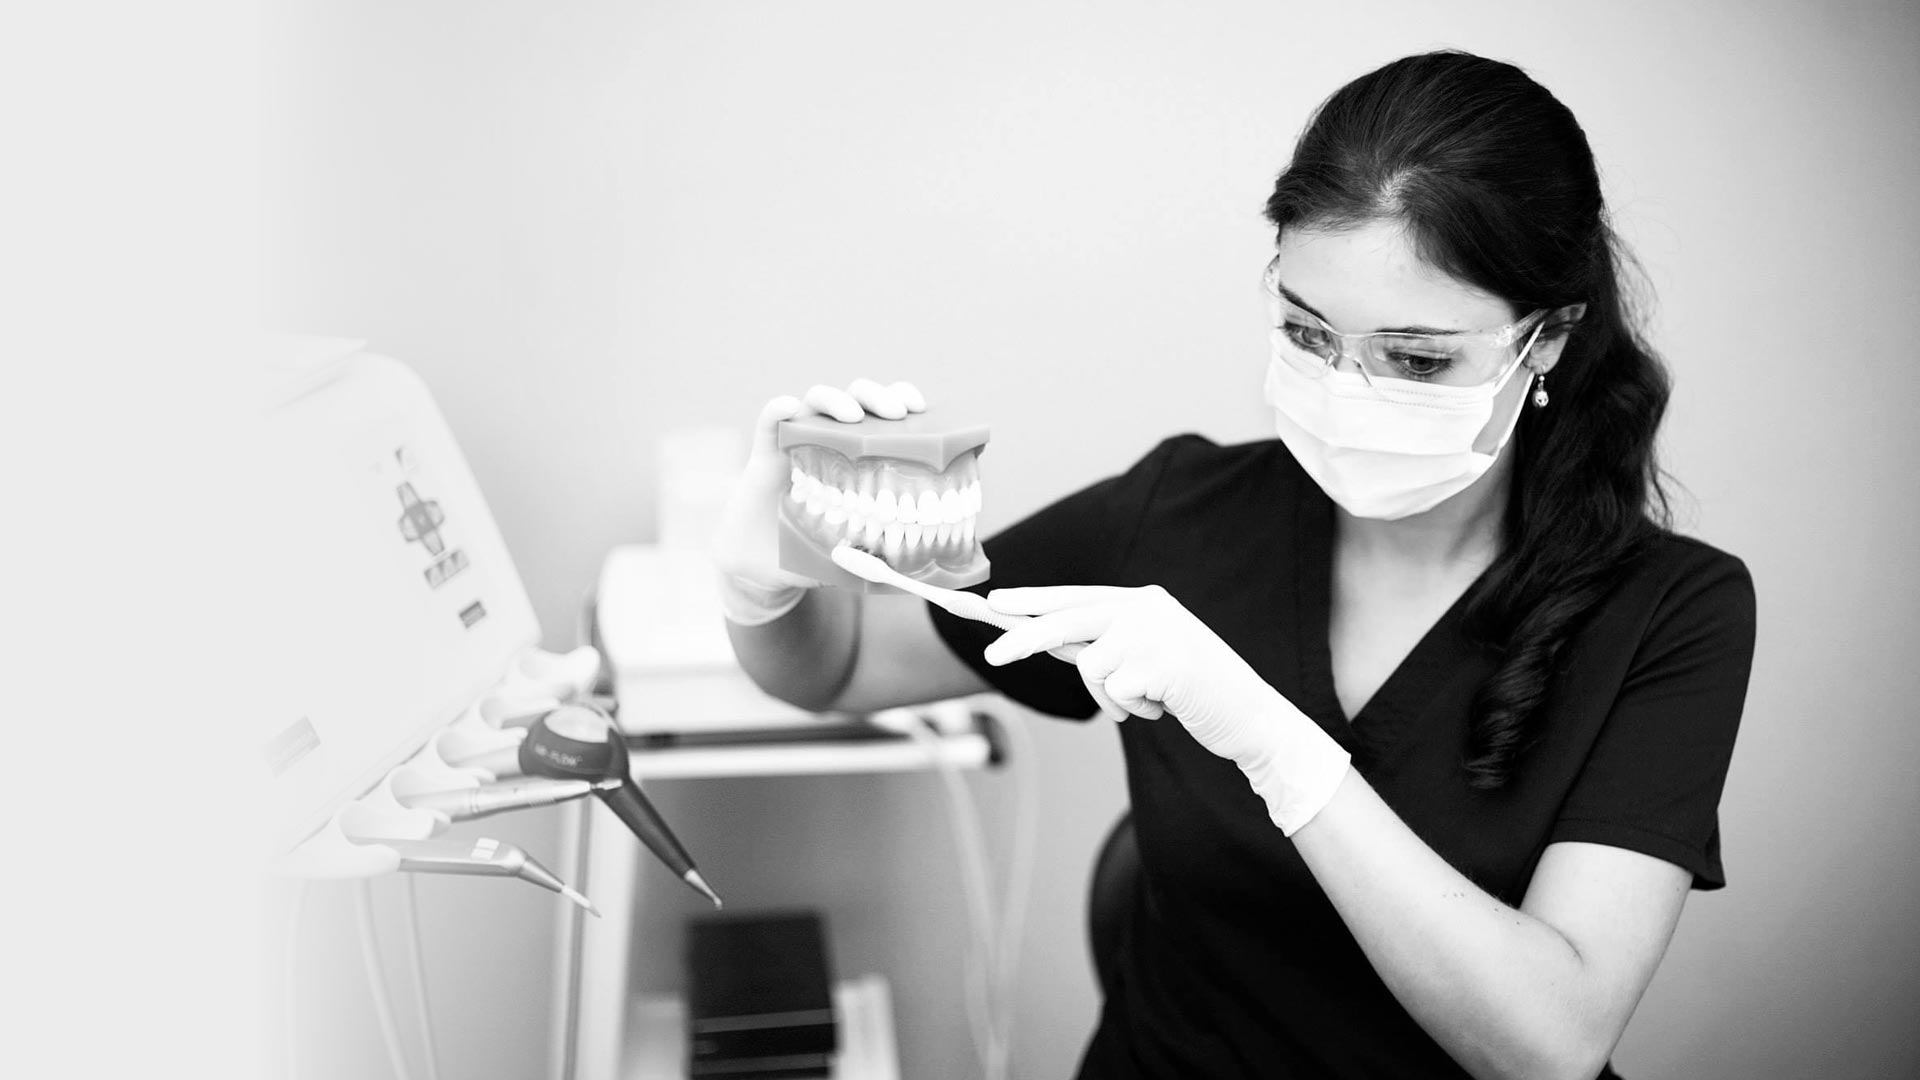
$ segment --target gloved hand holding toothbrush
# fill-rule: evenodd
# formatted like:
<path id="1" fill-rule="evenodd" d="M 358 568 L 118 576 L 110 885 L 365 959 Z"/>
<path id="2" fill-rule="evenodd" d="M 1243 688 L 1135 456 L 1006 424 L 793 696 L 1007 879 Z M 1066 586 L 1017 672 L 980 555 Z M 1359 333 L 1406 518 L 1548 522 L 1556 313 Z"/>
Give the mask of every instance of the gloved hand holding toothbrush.
<path id="1" fill-rule="evenodd" d="M 1091 695 L 1116 721 L 1130 715 L 1154 720 L 1171 713 L 1205 749 L 1238 765 L 1282 832 L 1290 836 L 1331 800 L 1349 768 L 1350 756 L 1336 741 L 1263 679 L 1194 615 L 1161 587 L 1053 586 L 993 590 L 986 597 L 989 606 L 1003 614 L 1034 616 L 998 637 L 984 652 L 989 663 L 1001 665 L 1073 642 L 1088 642 L 1074 661 Z"/>
<path id="2" fill-rule="evenodd" d="M 748 461 L 730 493 L 714 543 L 714 557 L 721 574 L 722 603 L 728 620 L 749 627 L 772 621 L 791 610 L 818 581 L 780 568 L 778 549 L 779 505 L 790 484 L 790 462 L 776 442 L 779 422 L 814 412 L 854 424 L 869 414 L 893 420 L 926 410 L 924 396 L 909 382 L 896 382 L 886 385 L 862 377 L 843 388 L 815 384 L 802 398 L 784 394 L 767 402 L 755 422 Z"/>

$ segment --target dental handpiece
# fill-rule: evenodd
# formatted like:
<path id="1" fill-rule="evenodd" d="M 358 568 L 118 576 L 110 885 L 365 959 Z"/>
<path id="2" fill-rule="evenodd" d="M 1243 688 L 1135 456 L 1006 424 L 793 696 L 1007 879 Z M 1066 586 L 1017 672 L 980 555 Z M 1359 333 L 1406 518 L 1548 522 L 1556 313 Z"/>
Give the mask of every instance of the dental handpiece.
<path id="1" fill-rule="evenodd" d="M 533 723 L 519 749 L 519 764 L 525 773 L 536 776 L 609 782 L 595 785 L 595 793 L 673 873 L 720 907 L 722 901 L 696 870 L 693 860 L 631 777 L 628 751 L 609 717 L 594 706 L 575 703 L 560 706 Z"/>
<path id="2" fill-rule="evenodd" d="M 481 838 L 471 841 L 428 840 L 424 841 L 384 839 L 372 842 L 393 849 L 401 856 L 397 870 L 409 872 L 514 877 L 530 882 L 560 894 L 597 917 L 601 915 L 588 898 L 573 889 L 517 846 L 488 838 Z"/>
<path id="3" fill-rule="evenodd" d="M 597 782 L 585 780 L 557 780 L 541 778 L 400 796 L 395 796 L 401 804 L 410 808 L 425 808 L 445 814 L 451 821 L 469 820 L 507 811 L 555 804 L 591 794 Z"/>

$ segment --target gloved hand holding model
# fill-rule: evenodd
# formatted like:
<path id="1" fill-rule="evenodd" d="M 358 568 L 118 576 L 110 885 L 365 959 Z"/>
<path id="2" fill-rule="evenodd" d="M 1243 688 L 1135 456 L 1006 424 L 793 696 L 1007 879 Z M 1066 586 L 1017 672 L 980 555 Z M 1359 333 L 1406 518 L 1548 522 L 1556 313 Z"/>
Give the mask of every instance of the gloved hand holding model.
<path id="1" fill-rule="evenodd" d="M 1265 681 L 1224 642 L 1171 595 L 1159 587 L 1059 586 L 993 590 L 986 599 L 996 612 L 1036 617 L 1011 629 L 986 648 L 987 662 L 1001 665 L 1073 642 L 1089 642 L 1074 661 L 1091 695 L 1116 721 L 1132 715 L 1154 720 L 1170 712 L 1204 748 L 1238 765 L 1282 832 L 1290 836 L 1330 801 L 1348 771 L 1350 755 L 1327 733 Z"/>
<path id="2" fill-rule="evenodd" d="M 857 379 L 845 389 L 816 384 L 802 399 L 785 394 L 766 403 L 755 423 L 749 460 L 729 497 L 713 547 L 721 575 L 723 605 L 728 620 L 749 627 L 769 622 L 790 610 L 819 581 L 781 568 L 779 556 L 779 507 L 790 486 L 791 462 L 779 447 L 777 434 L 779 422 L 812 413 L 852 424 L 870 414 L 894 420 L 926 410 L 925 399 L 911 383 L 899 382 L 884 386 L 870 379 Z"/>

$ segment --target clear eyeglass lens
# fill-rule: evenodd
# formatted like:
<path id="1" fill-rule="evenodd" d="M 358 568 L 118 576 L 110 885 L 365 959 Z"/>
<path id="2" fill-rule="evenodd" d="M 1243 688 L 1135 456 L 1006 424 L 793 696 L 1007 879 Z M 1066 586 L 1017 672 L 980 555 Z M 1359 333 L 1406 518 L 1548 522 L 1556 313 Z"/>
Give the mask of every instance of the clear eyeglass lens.
<path id="1" fill-rule="evenodd" d="M 1343 337 L 1355 346 L 1344 351 L 1355 360 L 1368 380 L 1472 387 L 1496 379 L 1513 356 L 1512 346 L 1500 344 L 1495 335 L 1482 333 L 1439 336 L 1381 333 L 1343 336 L 1329 329 L 1316 317 L 1270 292 L 1268 305 L 1275 325 L 1293 348 L 1284 352 L 1289 362 L 1303 374 L 1318 378 L 1337 365 L 1344 346 Z"/>
<path id="2" fill-rule="evenodd" d="M 1363 339 L 1360 353 L 1368 374 L 1372 378 L 1473 387 L 1498 375 L 1497 351 L 1480 342 L 1478 347 L 1458 339 L 1409 335 L 1376 335 Z"/>

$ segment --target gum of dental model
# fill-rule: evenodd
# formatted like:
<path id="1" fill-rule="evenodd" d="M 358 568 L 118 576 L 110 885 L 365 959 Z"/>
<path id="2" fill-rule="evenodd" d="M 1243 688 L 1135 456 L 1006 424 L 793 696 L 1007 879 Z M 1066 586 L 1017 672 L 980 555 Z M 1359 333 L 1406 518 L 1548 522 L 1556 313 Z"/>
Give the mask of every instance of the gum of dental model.
<path id="1" fill-rule="evenodd" d="M 991 572 L 974 528 L 981 501 L 977 460 L 990 435 L 987 426 L 953 422 L 936 413 L 919 413 L 896 421 L 870 416 L 850 425 L 818 414 L 780 422 L 777 445 L 789 454 L 794 479 L 779 515 L 780 566 L 839 588 L 868 593 L 898 593 L 895 587 L 866 581 L 833 563 L 830 552 L 842 541 L 878 556 L 907 577 L 946 588 L 958 588 L 985 580 Z"/>

